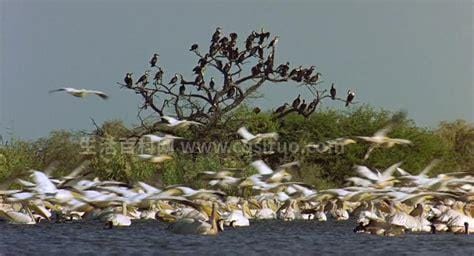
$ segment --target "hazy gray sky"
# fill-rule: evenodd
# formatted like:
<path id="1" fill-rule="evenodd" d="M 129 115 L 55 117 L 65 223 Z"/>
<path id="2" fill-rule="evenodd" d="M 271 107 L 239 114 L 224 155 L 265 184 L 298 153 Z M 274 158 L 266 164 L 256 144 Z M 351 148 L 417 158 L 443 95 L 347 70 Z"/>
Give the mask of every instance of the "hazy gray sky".
<path id="1" fill-rule="evenodd" d="M 160 52 L 160 62 L 167 73 L 167 79 L 176 72 L 190 72 L 196 60 L 187 50 L 193 42 L 206 46 L 216 26 L 222 26 L 225 32 L 237 32 L 240 36 L 263 26 L 280 37 L 278 60 L 308 65 L 315 64 L 328 82 L 335 81 L 339 89 L 352 88 L 357 89 L 357 100 L 391 110 L 405 109 L 420 125 L 434 126 L 441 120 L 454 120 L 460 117 L 474 122 L 473 45 L 473 5 L 471 1 L 308 1 L 304 2 L 248 1 L 178 1 L 1 1 L 0 134 L 5 136 L 8 131 L 21 138 L 35 138 L 46 135 L 53 129 L 83 129 L 92 128 L 89 116 L 100 122 L 111 119 L 122 119 L 130 123 L 135 122 L 138 99 L 133 93 L 121 90 L 114 83 L 122 80 L 125 72 L 132 71 L 139 74 L 145 69 L 153 52 Z M 58 94 L 49 95 L 48 90 L 67 85 L 78 88 L 94 88 L 108 92 L 111 97 L 107 102 L 94 97 L 83 100 Z M 272 108 L 283 100 L 293 99 L 299 92 L 292 87 L 282 85 L 268 86 L 263 91 L 265 98 L 261 100 L 265 107 Z M 326 106 L 342 108 L 342 104 L 335 104 L 327 102 Z"/>

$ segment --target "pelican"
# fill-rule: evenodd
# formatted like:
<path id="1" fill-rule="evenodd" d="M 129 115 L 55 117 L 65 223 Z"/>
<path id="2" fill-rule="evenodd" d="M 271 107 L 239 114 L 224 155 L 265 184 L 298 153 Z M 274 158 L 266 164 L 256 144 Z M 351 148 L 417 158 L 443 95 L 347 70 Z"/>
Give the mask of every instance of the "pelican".
<path id="1" fill-rule="evenodd" d="M 144 154 L 140 154 L 138 155 L 137 155 L 140 159 L 148 161 L 152 163 L 161 163 L 166 161 L 169 160 L 173 159 L 171 156 L 167 155 L 156 155 Z"/>
<path id="2" fill-rule="evenodd" d="M 36 221 L 32 215 L 30 211 L 29 214 L 13 211 L 6 211 L 0 210 L 0 217 L 6 220 L 10 223 L 15 224 L 36 224 Z"/>
<path id="3" fill-rule="evenodd" d="M 167 134 L 163 136 L 160 136 L 152 134 L 147 134 L 142 137 L 147 138 L 149 139 L 151 143 L 156 143 L 160 145 L 168 145 L 172 142 L 177 139 L 182 139 L 182 137 L 179 137 Z"/>
<path id="4" fill-rule="evenodd" d="M 241 141 L 246 144 L 257 144 L 264 140 L 270 139 L 272 140 L 276 140 L 278 139 L 278 135 L 276 132 L 266 133 L 253 134 L 248 131 L 245 127 L 242 127 L 238 129 L 237 133 L 242 137 Z"/>
<path id="5" fill-rule="evenodd" d="M 392 129 L 391 125 L 388 126 L 376 132 L 372 137 L 362 136 L 356 136 L 356 137 L 372 144 L 367 151 L 364 157 L 364 160 L 367 160 L 369 158 L 370 154 L 375 148 L 379 147 L 390 148 L 398 144 L 413 144 L 410 140 L 394 138 L 390 138 L 386 136 L 389 131 L 390 133 L 391 127 Z"/>
<path id="6" fill-rule="evenodd" d="M 95 90 L 79 89 L 72 88 L 68 87 L 64 87 L 66 88 L 62 88 L 54 90 L 49 91 L 50 93 L 59 92 L 63 91 L 73 96 L 77 97 L 82 98 L 90 94 L 94 94 L 98 96 L 103 99 L 107 99 L 109 97 L 104 92 Z"/>
<path id="7" fill-rule="evenodd" d="M 183 218 L 174 223 L 173 223 L 168 226 L 168 230 L 174 233 L 181 234 L 188 234 L 211 235 L 217 235 L 219 231 L 223 231 L 223 222 L 221 221 L 217 222 L 217 216 L 216 203 L 213 203 L 212 208 L 212 212 L 208 222 L 191 218 Z"/>
<path id="8" fill-rule="evenodd" d="M 188 127 L 192 125 L 196 125 L 201 126 L 204 124 L 195 121 L 181 120 L 168 116 L 162 116 L 161 118 L 166 122 L 168 127 L 177 128 L 183 128 Z"/>

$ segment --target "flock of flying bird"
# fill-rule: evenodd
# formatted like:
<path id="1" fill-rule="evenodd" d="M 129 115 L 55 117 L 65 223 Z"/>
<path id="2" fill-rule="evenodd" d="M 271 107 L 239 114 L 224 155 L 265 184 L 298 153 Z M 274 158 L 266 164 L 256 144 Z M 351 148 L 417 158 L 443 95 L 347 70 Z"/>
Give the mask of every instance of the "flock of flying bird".
<path id="1" fill-rule="evenodd" d="M 362 166 L 354 166 L 354 177 L 348 178 L 346 187 L 318 191 L 312 185 L 293 181 L 294 172 L 299 171 L 300 163 L 296 161 L 272 168 L 261 160 L 251 162 L 249 167 L 256 170 L 256 174 L 247 177 L 240 174 L 243 169 L 227 168 L 217 171 L 200 172 L 198 178 L 205 180 L 212 189 L 196 189 L 180 185 L 175 185 L 159 188 L 140 181 L 132 185 L 116 181 L 103 181 L 92 177 L 86 162 L 64 177 L 56 178 L 50 176 L 52 169 L 42 171 L 34 170 L 28 171 L 32 175 L 14 179 L 16 189 L 1 190 L 0 219 L 17 224 L 34 224 L 42 222 L 60 223 L 69 221 L 98 219 L 105 223 L 104 229 L 132 225 L 132 220 L 149 219 L 170 223 L 167 229 L 171 232 L 185 234 L 215 235 L 223 231 L 225 226 L 235 228 L 250 225 L 250 220 L 275 219 L 286 221 L 298 220 L 313 221 L 325 221 L 329 218 L 339 221 L 355 219 L 357 224 L 353 232 L 392 236 L 407 232 L 448 232 L 469 234 L 474 231 L 474 176 L 461 172 L 441 174 L 435 177 L 428 177 L 429 171 L 437 164 L 435 160 L 416 176 L 400 168 L 402 163 L 394 164 L 383 171 Z M 387 137 L 393 126 L 387 126 L 373 135 L 333 139 L 321 144 L 308 144 L 307 148 L 317 148 L 321 154 L 335 145 L 345 146 L 362 141 L 370 144 L 364 159 L 368 159 L 372 151 L 378 148 L 390 148 L 396 145 L 411 144 L 410 140 Z M 279 66 L 275 71 L 296 81 L 306 79 L 317 82 L 322 74 L 311 75 L 315 66 L 305 69 L 298 68 L 290 71 L 288 63 Z M 278 140 L 278 133 L 263 133 L 253 134 L 244 127 L 237 130 L 243 144 L 256 145 L 268 140 Z M 262 42 L 270 35 L 262 29 L 261 33 L 252 33 L 246 41 L 246 47 L 254 54 L 262 55 Z M 193 125 L 200 126 L 200 122 L 181 120 L 163 115 L 164 126 L 174 129 L 186 129 Z M 107 95 L 101 91 L 69 88 L 61 88 L 50 92 L 66 92 L 78 98 L 92 94 L 107 100 Z M 171 135 L 148 134 L 143 137 L 160 145 L 167 145 L 182 138 Z M 160 163 L 173 157 L 166 155 L 139 154 L 140 160 Z M 150 62 L 151 67 L 159 68 L 154 79 L 162 79 L 163 71 L 157 65 L 159 54 L 154 54 Z M 304 111 L 307 105 L 299 96 L 291 103 L 293 108 Z M 221 32 L 219 27 L 212 37 L 213 46 L 222 42 Z M 135 85 L 147 85 L 148 71 L 136 81 Z M 124 82 L 129 88 L 134 85 L 132 73 L 127 73 Z M 354 100 L 355 92 L 349 90 L 345 100 L 347 106 Z M 223 191 L 242 191 L 241 197 L 227 195 Z M 168 84 L 176 84 L 182 75 L 176 74 Z M 336 99 L 336 90 L 333 83 L 330 92 L 331 99 Z M 230 44 L 235 41 L 236 35 L 231 34 L 225 43 Z M 278 41 L 277 35 L 266 47 L 274 47 Z M 283 112 L 288 104 L 278 107 L 277 112 Z M 193 44 L 189 51 L 196 51 L 199 45 Z M 260 42 L 255 48 L 252 43 L 256 39 Z M 209 86 L 215 86 L 212 78 Z M 234 56 L 237 62 L 240 56 Z"/>
<path id="2" fill-rule="evenodd" d="M 299 171 L 299 161 L 285 164 L 272 169 L 261 159 L 249 164 L 257 173 L 248 177 L 236 175 L 242 170 L 228 168 L 217 171 L 200 172 L 198 178 L 205 180 L 212 189 L 195 189 L 181 185 L 174 185 L 162 188 L 155 187 L 143 182 L 137 182 L 133 185 L 115 181 L 103 181 L 91 177 L 86 162 L 62 178 L 49 177 L 50 170 L 41 171 L 31 170 L 31 177 L 22 177 L 15 180 L 18 189 L 0 190 L 3 200 L 0 209 L 0 218 L 15 224 L 34 224 L 45 221 L 56 223 L 77 220 L 99 219 L 105 223 L 104 228 L 132 225 L 132 220 L 151 219 L 169 223 L 168 231 L 180 234 L 216 235 L 227 227 L 237 228 L 250 225 L 250 220 L 277 219 L 285 221 L 299 220 L 312 221 L 326 221 L 329 217 L 341 222 L 353 218 L 358 224 L 353 231 L 388 236 L 400 235 L 406 232 L 448 232 L 469 234 L 474 231 L 474 177 L 463 172 L 441 174 L 435 177 L 428 177 L 429 171 L 437 164 L 435 160 L 416 176 L 400 168 L 402 163 L 397 163 L 382 171 L 362 166 L 354 166 L 355 176 L 347 179 L 348 185 L 341 188 L 318 190 L 305 183 L 291 181 L 293 171 Z M 328 141 L 327 145 L 339 144 L 344 145 L 355 143 L 357 138 L 371 144 L 368 154 L 375 148 L 412 143 L 407 140 L 390 138 L 386 136 L 391 128 L 385 128 L 371 137 L 340 138 Z M 278 133 L 265 133 L 253 134 L 242 126 L 237 132 L 242 138 L 241 143 L 256 145 L 266 140 L 278 140 Z M 181 138 L 170 135 L 147 134 L 147 138 L 153 143 L 165 145 Z M 168 126 L 183 129 L 200 123 L 166 117 Z M 157 162 L 166 161 L 165 156 L 138 155 L 146 161 Z M 227 196 L 222 190 L 242 191 L 242 196 Z"/>

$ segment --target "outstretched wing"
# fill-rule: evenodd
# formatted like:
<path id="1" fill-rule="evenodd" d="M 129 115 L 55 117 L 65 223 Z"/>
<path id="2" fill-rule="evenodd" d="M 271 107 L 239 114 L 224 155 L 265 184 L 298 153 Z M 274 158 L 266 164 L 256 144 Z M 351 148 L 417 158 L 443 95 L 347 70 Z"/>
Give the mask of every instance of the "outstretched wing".
<path id="1" fill-rule="evenodd" d="M 255 135 L 251 134 L 245 127 L 242 127 L 238 129 L 237 133 L 246 140 L 251 140 L 255 138 Z"/>
<path id="2" fill-rule="evenodd" d="M 94 90 L 91 90 L 86 92 L 94 94 L 96 95 L 103 99 L 107 99 L 110 97 L 103 92 Z"/>
<path id="3" fill-rule="evenodd" d="M 374 133 L 374 137 L 386 137 L 387 134 L 391 131 L 392 127 L 393 126 L 389 125 L 381 129 Z"/>
<path id="4" fill-rule="evenodd" d="M 178 120 L 172 117 L 168 116 L 162 116 L 161 118 L 169 124 L 171 124 L 172 125 L 177 123 L 178 121 Z"/>
<path id="5" fill-rule="evenodd" d="M 66 88 L 58 88 L 60 89 L 50 90 L 49 93 L 59 92 L 62 91 L 66 91 Z"/>
<path id="6" fill-rule="evenodd" d="M 260 175 L 266 175 L 274 173 L 274 171 L 266 164 L 261 160 L 258 160 L 251 163 L 252 168 L 253 167 L 256 168 Z"/>

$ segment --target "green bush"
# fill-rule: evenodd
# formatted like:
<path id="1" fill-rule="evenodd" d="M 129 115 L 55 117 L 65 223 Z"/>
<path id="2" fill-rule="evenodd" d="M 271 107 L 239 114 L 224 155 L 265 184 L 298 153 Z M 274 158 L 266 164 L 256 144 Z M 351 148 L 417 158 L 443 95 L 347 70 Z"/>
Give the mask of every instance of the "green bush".
<path id="1" fill-rule="evenodd" d="M 122 122 L 117 120 L 106 122 L 90 135 L 68 131 L 54 131 L 47 137 L 32 141 L 13 140 L 0 146 L 0 181 L 18 175 L 32 168 L 43 169 L 55 161 L 58 167 L 53 175 L 64 175 L 88 158 L 91 162 L 91 168 L 96 176 L 102 179 L 111 179 L 129 182 L 141 180 L 154 184 L 184 184 L 196 187 L 205 187 L 207 182 L 197 179 L 199 171 L 216 171 L 223 167 L 232 167 L 245 168 L 245 176 L 256 172 L 247 165 L 256 159 L 263 159 L 273 167 L 289 161 L 301 160 L 301 172 L 292 174 L 295 180 L 300 180 L 312 184 L 321 189 L 343 185 L 346 178 L 354 175 L 353 166 L 357 164 L 382 169 L 394 163 L 403 161 L 402 168 L 415 173 L 420 172 L 432 159 L 440 159 L 441 163 L 432 171 L 432 175 L 460 170 L 474 172 L 474 126 L 464 121 L 442 122 L 438 128 L 433 130 L 417 126 L 402 113 L 393 113 L 385 110 L 364 106 L 348 111 L 339 111 L 328 109 L 323 109 L 307 118 L 291 114 L 280 120 L 275 119 L 270 112 L 254 113 L 251 109 L 244 106 L 227 115 L 212 129 L 200 130 L 196 128 L 186 131 L 179 131 L 177 135 L 187 138 L 188 147 L 194 143 L 211 143 L 222 142 L 233 150 L 197 148 L 192 152 L 174 151 L 172 160 L 159 164 L 154 164 L 141 160 L 134 154 L 124 151 L 124 140 L 132 138 L 132 132 Z M 308 152 L 304 151 L 305 145 L 342 137 L 369 136 L 395 120 L 396 124 L 388 136 L 412 140 L 413 145 L 401 145 L 388 149 L 375 149 L 368 160 L 364 162 L 363 157 L 369 145 L 361 142 L 347 146 L 341 154 Z M 300 150 L 293 152 L 277 147 L 274 155 L 266 155 L 261 152 L 255 153 L 257 147 L 249 148 L 242 144 L 236 132 L 240 126 L 246 126 L 252 133 L 271 132 L 278 132 L 280 136 L 279 145 L 291 143 L 298 146 Z M 135 153 L 142 151 L 139 143 L 131 145 Z M 85 142 L 89 143 L 89 154 L 84 154 Z M 153 147 L 149 153 L 155 153 Z"/>

